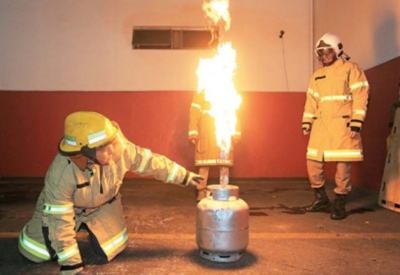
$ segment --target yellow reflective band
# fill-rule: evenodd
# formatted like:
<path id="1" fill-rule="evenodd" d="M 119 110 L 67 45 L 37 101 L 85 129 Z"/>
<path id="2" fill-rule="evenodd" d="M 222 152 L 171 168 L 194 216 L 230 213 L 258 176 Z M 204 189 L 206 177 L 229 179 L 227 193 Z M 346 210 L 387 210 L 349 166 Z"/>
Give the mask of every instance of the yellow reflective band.
<path id="1" fill-rule="evenodd" d="M 145 156 L 142 160 L 140 165 L 137 171 L 140 173 L 143 172 L 151 156 L 151 151 L 148 149 L 144 149 L 145 155 Z"/>
<path id="2" fill-rule="evenodd" d="M 198 135 L 198 131 L 196 130 L 191 130 L 193 131 L 189 131 L 189 135 Z"/>
<path id="3" fill-rule="evenodd" d="M 20 235 L 19 240 L 19 241 L 21 245 L 26 251 L 35 256 L 41 259 L 46 260 L 50 260 L 50 255 L 45 246 L 46 245 L 41 244 L 38 242 L 30 238 L 26 235 L 26 227 L 24 227 L 23 230 Z"/>
<path id="4" fill-rule="evenodd" d="M 319 98 L 319 94 L 311 89 L 308 89 L 308 93 L 309 93 L 315 97 Z"/>
<path id="5" fill-rule="evenodd" d="M 318 151 L 317 149 L 307 148 L 307 155 L 313 156 L 317 156 L 318 155 Z"/>
<path id="6" fill-rule="evenodd" d="M 354 109 L 353 114 L 358 114 L 365 115 L 366 113 L 366 111 L 362 110 L 355 110 Z"/>
<path id="7" fill-rule="evenodd" d="M 331 96 L 325 96 L 321 98 L 321 102 L 326 101 L 334 101 L 349 100 L 353 100 L 352 97 L 352 95 L 335 95 Z"/>
<path id="8" fill-rule="evenodd" d="M 76 243 L 70 247 L 59 253 L 57 253 L 58 258 L 58 262 L 62 262 L 72 257 L 78 253 L 79 253 L 78 247 Z"/>
<path id="9" fill-rule="evenodd" d="M 73 212 L 73 204 L 71 203 L 66 204 L 62 205 L 54 205 L 46 203 L 44 203 L 43 210 L 44 213 L 53 214 L 63 214 L 71 212 Z"/>
<path id="10" fill-rule="evenodd" d="M 354 84 L 350 86 L 350 90 L 353 90 L 360 87 L 368 87 L 369 85 L 370 84 L 366 81 L 362 82 L 359 82 Z"/>
<path id="11" fill-rule="evenodd" d="M 121 246 L 128 240 L 128 236 L 126 226 L 122 231 L 110 240 L 103 244 L 101 246 L 106 255 L 109 255 L 114 251 Z"/>
<path id="12" fill-rule="evenodd" d="M 92 144 L 98 142 L 102 140 L 105 140 L 107 137 L 105 130 L 103 130 L 90 134 L 87 136 L 89 144 Z"/>
<path id="13" fill-rule="evenodd" d="M 211 160 L 197 160 L 196 159 L 195 164 L 232 164 L 234 163 L 230 160 L 218 159 L 215 159 Z"/>
<path id="14" fill-rule="evenodd" d="M 166 182 L 172 182 L 170 183 L 174 182 L 177 176 L 177 170 L 181 167 L 175 163 L 174 166 L 174 167 L 171 173 L 169 174 Z"/>
<path id="15" fill-rule="evenodd" d="M 191 106 L 197 108 L 201 110 L 201 106 L 199 104 L 193 103 L 192 102 Z"/>
<path id="16" fill-rule="evenodd" d="M 73 136 L 64 135 L 64 139 L 66 143 L 72 146 L 77 146 L 76 138 Z"/>
<path id="17" fill-rule="evenodd" d="M 237 136 L 241 136 L 242 134 L 240 133 L 242 132 L 236 131 L 234 135 Z"/>
<path id="18" fill-rule="evenodd" d="M 327 150 L 323 152 L 326 157 L 332 157 L 339 158 L 337 157 L 348 158 L 361 157 L 362 155 L 362 154 L 361 150 Z"/>
<path id="19" fill-rule="evenodd" d="M 308 118 L 313 118 L 314 116 L 314 114 L 309 113 L 305 113 L 304 112 L 303 117 Z"/>

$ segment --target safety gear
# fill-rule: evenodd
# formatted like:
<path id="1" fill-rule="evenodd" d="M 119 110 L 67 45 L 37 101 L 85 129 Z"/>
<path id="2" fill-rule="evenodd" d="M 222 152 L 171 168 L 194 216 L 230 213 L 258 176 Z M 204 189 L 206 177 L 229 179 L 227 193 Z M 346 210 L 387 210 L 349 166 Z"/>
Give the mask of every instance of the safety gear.
<path id="1" fill-rule="evenodd" d="M 338 58 L 337 59 L 336 54 L 333 49 L 323 49 L 317 51 L 319 61 L 321 62 L 323 66 L 330 66 L 335 63 Z"/>
<path id="2" fill-rule="evenodd" d="M 336 198 L 333 204 L 332 212 L 330 216 L 331 219 L 336 220 L 341 220 L 345 218 L 346 218 L 347 214 L 345 208 L 346 203 L 346 199 L 347 195 L 343 194 L 336 194 Z"/>
<path id="3" fill-rule="evenodd" d="M 182 184 L 188 186 L 196 187 L 203 179 L 201 176 L 192 172 L 186 171 L 186 175 L 184 180 Z"/>
<path id="4" fill-rule="evenodd" d="M 315 52 L 318 58 L 318 55 L 319 57 L 318 51 L 326 49 L 333 49 L 336 54 L 337 58 L 341 56 L 343 53 L 343 45 L 340 40 L 339 37 L 333 34 L 329 33 L 325 33 L 317 42 L 315 48 Z"/>
<path id="5" fill-rule="evenodd" d="M 67 154 L 81 153 L 82 147 L 86 146 L 89 148 L 95 148 L 104 144 L 112 140 L 115 136 L 118 130 L 118 128 L 113 125 L 109 119 L 100 114 L 93 112 L 87 112 L 81 111 L 70 114 L 66 118 L 64 124 L 64 136 L 59 145 L 59 147 L 61 152 Z"/>
<path id="6" fill-rule="evenodd" d="M 94 112 L 79 111 L 71 114 L 66 117 L 64 125 L 64 136 L 59 145 L 59 150 L 62 154 L 67 155 L 83 154 L 93 160 L 97 162 L 97 151 L 101 150 L 105 147 L 111 147 L 113 160 L 116 161 L 121 157 L 121 153 L 124 149 L 124 145 L 126 141 L 117 123 L 115 122 L 111 122 L 109 119 L 98 113 Z"/>
<path id="7" fill-rule="evenodd" d="M 211 103 L 206 100 L 204 91 L 195 94 L 190 108 L 189 119 L 189 129 L 188 136 L 189 140 L 196 140 L 195 147 L 195 166 L 233 166 L 234 158 L 233 156 L 234 144 L 240 140 L 241 136 L 241 127 L 239 119 L 236 124 L 236 131 L 232 139 L 233 142 L 230 147 L 229 155 L 225 158 L 221 157 L 221 150 L 218 146 L 216 137 L 215 122 L 214 118 L 210 115 Z"/>
<path id="8" fill-rule="evenodd" d="M 329 208 L 331 205 L 330 201 L 326 193 L 324 186 L 319 188 L 314 188 L 314 193 L 315 199 L 310 206 L 306 207 L 306 212 L 318 212 Z"/>
<path id="9" fill-rule="evenodd" d="M 361 129 L 366 116 L 369 93 L 369 85 L 364 72 L 360 66 L 355 63 L 344 60 L 340 58 L 331 66 L 319 68 L 313 75 L 310 80 L 306 98 L 302 122 L 302 129 L 307 128 L 311 129 L 310 137 L 307 150 L 307 159 L 318 161 L 363 161 L 363 156 L 361 134 L 354 138 L 350 137 L 351 127 L 358 127 Z"/>
<path id="10" fill-rule="evenodd" d="M 178 164 L 161 155 L 152 153 L 150 149 L 140 148 L 127 140 L 120 161 L 111 163 L 106 166 L 93 163 L 85 167 L 79 167 L 71 160 L 72 156 L 57 154 L 46 175 L 44 187 L 37 201 L 36 208 L 33 216 L 21 232 L 19 242 L 19 251 L 28 259 L 37 263 L 52 260 L 51 247 L 57 255 L 59 264 L 65 274 L 73 274 L 82 268 L 82 261 L 75 235 L 81 224 L 85 223 L 89 229 L 93 233 L 104 253 L 109 261 L 125 249 L 128 243 L 128 235 L 122 208 L 120 190 L 125 174 L 130 171 L 142 176 L 151 176 L 166 183 L 176 184 L 180 186 L 197 185 L 201 179 L 199 175 L 190 172 Z M 108 124 L 104 140 L 109 140 L 109 133 L 115 133 L 114 125 Z M 47 248 L 42 227 L 48 227 L 48 239 L 52 246 Z M 63 139 L 60 148 L 66 150 L 73 147 Z M 77 128 L 84 132 L 84 125 Z M 91 143 L 97 146 L 101 143 Z M 100 130 L 100 125 L 95 131 Z"/>

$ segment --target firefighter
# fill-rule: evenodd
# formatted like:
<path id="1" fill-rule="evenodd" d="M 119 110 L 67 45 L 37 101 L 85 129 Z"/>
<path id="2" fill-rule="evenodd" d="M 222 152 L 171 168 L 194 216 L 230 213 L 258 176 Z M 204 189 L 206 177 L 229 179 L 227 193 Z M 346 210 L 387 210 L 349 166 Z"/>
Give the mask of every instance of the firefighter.
<path id="1" fill-rule="evenodd" d="M 163 156 L 153 153 L 148 149 L 142 148 L 132 143 L 125 138 L 117 123 L 112 121 L 98 113 L 81 111 L 72 113 L 66 117 L 64 125 L 64 135 L 58 146 L 59 152 L 55 157 L 46 175 L 43 189 L 40 193 L 32 219 L 25 226 L 20 234 L 19 241 L 19 250 L 21 254 L 31 261 L 38 263 L 49 260 L 57 260 L 60 267 L 60 274 L 76 274 L 83 270 L 84 264 L 79 251 L 76 238 L 76 232 L 83 224 L 87 229 L 92 246 L 96 253 L 102 255 L 109 261 L 125 249 L 128 243 L 128 234 L 123 215 L 120 190 L 125 173 L 131 171 L 143 176 L 152 176 L 157 180 L 181 186 L 196 186 L 201 179 L 198 175 L 188 171 L 183 167 Z"/>
<path id="2" fill-rule="evenodd" d="M 188 137 L 195 147 L 195 166 L 199 168 L 199 175 L 203 178 L 197 186 L 197 202 L 206 197 L 207 191 L 207 183 L 210 167 L 215 166 L 219 167 L 219 171 L 220 177 L 224 176 L 229 179 L 229 167 L 233 165 L 233 145 L 239 141 L 241 137 L 240 125 L 238 121 L 236 124 L 236 132 L 232 138 L 232 142 L 228 157 L 221 156 L 221 151 L 217 144 L 216 129 L 214 119 L 210 114 L 211 103 L 206 100 L 204 90 L 199 93 L 196 93 L 191 104 L 189 116 L 189 128 Z"/>
<path id="3" fill-rule="evenodd" d="M 304 135 L 310 134 L 306 157 L 307 161 L 307 170 L 310 182 L 314 192 L 315 198 L 311 205 L 305 208 L 307 212 L 313 212 L 322 211 L 331 208 L 330 218 L 334 220 L 341 220 L 347 216 L 345 208 L 347 195 L 351 190 L 351 161 L 363 161 L 362 143 L 360 134 L 366 115 L 369 92 L 369 85 L 363 70 L 358 64 L 348 61 L 349 57 L 343 51 L 343 46 L 338 36 L 327 32 L 316 43 L 315 52 L 322 65 L 312 76 L 309 83 L 302 122 L 302 128 Z M 324 162 L 336 162 L 335 186 L 334 191 L 336 197 L 332 206 L 325 190 Z"/>

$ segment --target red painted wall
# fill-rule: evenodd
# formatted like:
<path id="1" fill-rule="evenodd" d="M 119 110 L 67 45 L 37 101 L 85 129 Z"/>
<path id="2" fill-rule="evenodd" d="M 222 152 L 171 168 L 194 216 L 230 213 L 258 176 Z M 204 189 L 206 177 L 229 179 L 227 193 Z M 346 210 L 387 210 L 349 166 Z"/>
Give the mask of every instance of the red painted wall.
<path id="1" fill-rule="evenodd" d="M 48 167 L 57 151 L 57 145 L 62 136 L 64 119 L 67 114 L 80 110 L 97 111 L 118 122 L 127 138 L 136 144 L 150 149 L 155 152 L 165 155 L 191 170 L 195 170 L 193 163 L 193 148 L 187 139 L 188 111 L 194 92 L 48 92 L 26 91 L 0 91 L 0 157 L 0 177 L 44 177 Z M 244 92 L 240 116 L 243 136 L 235 151 L 235 165 L 231 171 L 230 178 L 282 178 L 307 177 L 305 166 L 305 154 L 308 138 L 302 134 L 301 125 L 305 93 L 267 92 Z M 386 151 L 386 138 L 390 132 L 388 125 L 391 105 L 397 100 L 400 62 L 400 57 L 366 72 L 371 88 L 371 97 L 368 115 L 362 134 L 364 143 L 365 162 L 353 164 L 353 183 L 373 189 L 379 189 L 384 166 Z M 334 164 L 327 164 L 327 177 L 334 178 Z M 216 177 L 218 172 L 214 169 L 211 176 Z"/>

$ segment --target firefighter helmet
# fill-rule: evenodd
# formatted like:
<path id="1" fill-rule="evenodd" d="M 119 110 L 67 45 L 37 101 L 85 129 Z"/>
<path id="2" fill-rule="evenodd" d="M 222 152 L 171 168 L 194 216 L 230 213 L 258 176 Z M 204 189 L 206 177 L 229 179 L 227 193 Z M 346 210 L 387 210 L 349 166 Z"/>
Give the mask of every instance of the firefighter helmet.
<path id="1" fill-rule="evenodd" d="M 341 56 L 343 53 L 343 45 L 340 40 L 339 37 L 333 34 L 329 33 L 325 33 L 317 42 L 315 48 L 315 52 L 318 57 L 318 51 L 320 50 L 329 49 L 333 49 L 336 54 L 337 58 Z"/>
<path id="2" fill-rule="evenodd" d="M 79 111 L 71 114 L 66 117 L 64 125 L 64 136 L 59 145 L 60 152 L 69 155 L 81 153 L 85 154 L 84 149 L 95 149 L 112 141 L 115 137 L 119 129 L 116 125 L 112 123 L 109 119 L 100 114 L 95 112 Z"/>

